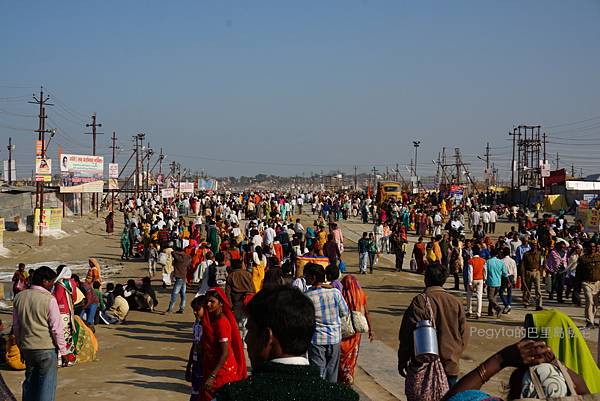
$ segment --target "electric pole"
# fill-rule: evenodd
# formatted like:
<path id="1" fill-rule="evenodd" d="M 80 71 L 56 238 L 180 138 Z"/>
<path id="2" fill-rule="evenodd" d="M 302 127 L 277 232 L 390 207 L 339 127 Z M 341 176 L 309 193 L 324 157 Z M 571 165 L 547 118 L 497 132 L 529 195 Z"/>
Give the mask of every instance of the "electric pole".
<path id="1" fill-rule="evenodd" d="M 489 163 L 490 153 L 490 149 L 489 142 L 487 142 L 486 145 L 486 151 L 485 156 L 486 160 L 486 169 L 485 174 L 486 190 L 490 189 L 489 188 L 490 182 L 489 174 L 490 172 L 489 170 L 490 166 Z"/>
<path id="2" fill-rule="evenodd" d="M 139 150 L 142 144 L 145 137 L 145 134 L 141 133 L 138 133 L 135 137 L 134 135 L 135 143 L 136 163 L 136 167 L 135 171 L 136 175 L 135 184 L 135 190 L 136 200 L 138 196 L 140 189 L 140 165 Z"/>
<path id="3" fill-rule="evenodd" d="M 150 161 L 151 157 L 154 153 L 152 149 L 150 148 L 150 144 L 148 141 L 147 146 L 147 158 L 146 177 L 146 191 L 150 192 L 149 191 L 150 189 L 149 185 L 150 165 Z"/>
<path id="4" fill-rule="evenodd" d="M 377 193 L 375 192 L 377 188 L 377 172 L 378 172 L 375 166 L 374 165 L 372 170 L 373 172 L 373 194 Z"/>
<path id="5" fill-rule="evenodd" d="M 102 124 L 97 123 L 96 120 L 96 113 L 92 113 L 94 114 L 90 117 L 92 118 L 92 123 L 90 124 L 86 124 L 86 127 L 92 127 L 92 131 L 91 133 L 87 133 L 85 134 L 92 135 L 93 141 L 92 153 L 95 157 L 96 153 L 96 137 L 97 135 L 101 135 L 104 133 L 98 133 L 96 129 L 98 127 L 102 127 Z"/>
<path id="6" fill-rule="evenodd" d="M 40 150 L 38 153 L 36 145 L 36 157 L 45 157 L 46 152 L 45 145 L 45 133 L 50 133 L 51 130 L 45 130 L 45 120 L 47 117 L 45 113 L 45 106 L 53 106 L 53 104 L 47 102 L 51 96 L 44 97 L 43 87 L 41 87 L 40 91 L 39 100 L 34 93 L 33 97 L 34 101 L 29 101 L 29 103 L 39 105 L 38 126 L 38 130 L 33 132 L 38 132 L 38 142 L 40 145 Z M 43 242 L 42 238 L 43 220 L 44 215 L 43 210 L 44 182 L 36 180 L 36 206 L 39 210 L 38 246 L 42 246 Z"/>
<path id="7" fill-rule="evenodd" d="M 515 166 L 515 160 L 516 140 L 517 133 L 516 132 L 516 128 L 513 128 L 512 134 L 509 130 L 509 136 L 512 136 L 512 152 L 511 173 L 511 199 L 514 203 L 515 195 Z"/>
<path id="8" fill-rule="evenodd" d="M 8 178 L 7 176 L 8 181 L 8 185 L 11 185 L 12 181 L 12 152 L 14 149 L 14 145 L 12 145 L 12 139 L 13 138 L 9 137 L 9 143 L 7 147 L 8 151 Z"/>
<path id="9" fill-rule="evenodd" d="M 574 163 L 572 163 L 571 170 L 571 175 L 574 179 L 575 175 L 575 168 Z"/>
<path id="10" fill-rule="evenodd" d="M 559 154 L 557 151 L 556 156 L 556 168 L 558 171 L 559 167 Z"/>
<path id="11" fill-rule="evenodd" d="M 118 148 L 116 145 L 116 139 L 117 141 L 116 133 L 114 130 L 111 138 L 112 142 L 111 148 L 112 150 L 112 159 L 111 163 L 115 164 L 116 156 L 116 149 Z M 114 211 L 114 197 L 115 199 L 114 189 L 112 189 L 111 192 L 111 211 L 115 212 Z M 118 176 L 116 179 L 118 185 Z"/>
<path id="12" fill-rule="evenodd" d="M 356 192 L 357 188 L 357 172 L 358 166 L 355 165 L 354 168 L 354 189 Z"/>
<path id="13" fill-rule="evenodd" d="M 93 113 L 92 118 L 92 124 L 86 124 L 86 127 L 92 127 L 92 133 L 85 133 L 91 135 L 92 135 L 93 141 L 92 153 L 95 157 L 96 153 L 96 135 L 104 133 L 97 133 L 97 127 L 102 127 L 102 124 L 98 124 L 96 121 L 96 113 Z M 96 210 L 96 218 L 99 214 L 99 196 L 95 192 L 92 198 L 93 200 L 93 206 Z"/>
<path id="14" fill-rule="evenodd" d="M 415 149 L 414 166 L 414 173 L 418 183 L 417 168 L 417 161 L 418 149 L 420 145 L 421 141 L 413 141 L 413 145 Z"/>

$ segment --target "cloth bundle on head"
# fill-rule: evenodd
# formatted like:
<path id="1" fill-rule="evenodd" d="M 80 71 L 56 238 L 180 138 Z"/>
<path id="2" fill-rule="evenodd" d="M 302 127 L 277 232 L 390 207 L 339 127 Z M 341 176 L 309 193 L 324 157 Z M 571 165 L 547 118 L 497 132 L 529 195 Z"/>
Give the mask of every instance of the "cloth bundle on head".
<path id="1" fill-rule="evenodd" d="M 580 330 L 568 316 L 559 310 L 551 309 L 532 314 L 535 326 L 538 333 L 544 333 L 548 335 L 544 340 L 554 353 L 557 359 L 561 361 L 564 365 L 579 375 L 583 378 L 588 388 L 592 394 L 600 392 L 600 371 L 586 342 Z"/>
<path id="2" fill-rule="evenodd" d="M 521 394 L 521 398 L 533 398 L 542 399 L 568 396 L 568 387 L 561 371 L 555 366 L 549 363 L 544 363 L 532 367 L 533 372 L 538 378 L 542 388 L 544 390 L 544 394 L 537 394 L 534 383 L 532 381 L 531 374 L 529 370 L 526 371 L 523 378 Z"/>

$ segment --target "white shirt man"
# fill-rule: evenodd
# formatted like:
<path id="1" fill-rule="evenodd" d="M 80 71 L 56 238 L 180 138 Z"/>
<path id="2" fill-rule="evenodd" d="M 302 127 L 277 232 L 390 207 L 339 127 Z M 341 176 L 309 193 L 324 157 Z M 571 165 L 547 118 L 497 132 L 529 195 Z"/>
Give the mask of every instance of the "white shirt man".
<path id="1" fill-rule="evenodd" d="M 479 211 L 474 209 L 471 215 L 471 225 L 472 229 L 478 225 L 479 225 L 481 216 Z"/>
<path id="2" fill-rule="evenodd" d="M 492 209 L 489 213 L 489 222 L 491 223 L 495 223 L 497 222 L 497 218 L 498 216 L 496 211 Z"/>
<path id="3" fill-rule="evenodd" d="M 270 246 L 273 244 L 276 234 L 275 230 L 270 226 L 264 231 L 264 241 L 265 245 Z"/>

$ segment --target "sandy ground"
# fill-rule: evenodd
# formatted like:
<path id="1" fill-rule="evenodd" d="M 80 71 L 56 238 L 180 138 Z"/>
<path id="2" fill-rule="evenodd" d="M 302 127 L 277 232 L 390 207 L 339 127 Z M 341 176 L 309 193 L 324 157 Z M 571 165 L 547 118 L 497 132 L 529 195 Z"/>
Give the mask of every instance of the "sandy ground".
<path id="1" fill-rule="evenodd" d="M 172 314 L 131 312 L 126 324 L 117 326 L 98 326 L 97 332 L 100 348 L 97 361 L 59 370 L 58 400 L 98 399 L 109 397 L 114 400 L 141 399 L 148 401 L 185 400 L 189 398 L 189 385 L 184 380 L 184 372 L 189 350 L 193 315 L 188 307 L 184 315 Z M 97 257 L 103 269 L 110 272 L 109 281 L 125 282 L 129 278 L 139 279 L 146 274 L 146 266 L 142 262 L 121 262 L 118 236 L 106 238 L 103 221 L 90 217 L 75 217 L 64 220 L 65 235 L 62 239 L 46 238 L 42 248 L 37 248 L 37 239 L 28 233 L 5 232 L 5 247 L 10 250 L 10 257 L 0 258 L 0 272 L 12 272 L 16 263 L 39 264 L 47 261 L 53 267 L 60 261 L 68 261 L 83 267 L 88 257 Z M 394 359 L 398 344 L 398 329 L 404 312 L 413 297 L 423 290 L 422 277 L 409 272 L 393 272 L 391 257 L 383 256 L 374 274 L 360 276 L 359 280 L 366 290 L 376 337 L 394 351 L 388 357 Z M 513 312 L 499 320 L 484 318 L 477 322 L 470 322 L 473 328 L 461 365 L 462 371 L 468 371 L 494 352 L 517 340 L 506 333 L 478 333 L 475 329 L 518 328 L 522 323 L 525 311 L 517 306 Z M 353 221 L 341 223 L 347 238 L 345 258 L 350 273 L 358 271 L 356 245 L 351 239 L 372 226 Z M 377 383 L 377 379 L 358 369 L 356 376 L 356 386 L 373 400 L 395 400 L 393 396 Z M 2 374 L 10 387 L 20 397 L 20 388 L 23 378 L 23 372 L 8 371 L 3 368 Z M 506 372 L 484 388 L 492 393 L 500 395 L 507 376 Z M 158 310 L 163 311 L 167 308 L 169 292 L 160 291 Z M 583 309 L 569 306 L 563 308 L 572 316 L 579 319 L 583 316 Z M 0 315 L 6 324 L 10 322 L 10 311 L 1 311 Z M 595 353 L 597 329 L 588 343 Z M 122 229 L 121 216 L 116 219 L 116 234 Z M 312 216 L 304 216 L 303 223 L 310 224 Z M 188 289 L 188 297 L 193 296 L 193 291 Z M 509 228 L 500 224 L 500 231 Z M 456 293 L 460 298 L 464 300 L 464 294 Z M 406 257 L 405 268 L 409 265 Z"/>

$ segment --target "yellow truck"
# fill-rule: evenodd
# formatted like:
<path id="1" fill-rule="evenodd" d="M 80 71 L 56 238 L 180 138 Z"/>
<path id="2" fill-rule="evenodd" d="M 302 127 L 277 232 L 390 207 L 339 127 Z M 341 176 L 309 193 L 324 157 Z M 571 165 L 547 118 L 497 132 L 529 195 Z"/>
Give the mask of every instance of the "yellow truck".
<path id="1" fill-rule="evenodd" d="M 377 205 L 380 205 L 386 201 L 392 198 L 396 200 L 402 200 L 402 186 L 400 182 L 392 181 L 381 181 L 377 183 L 376 201 Z"/>

